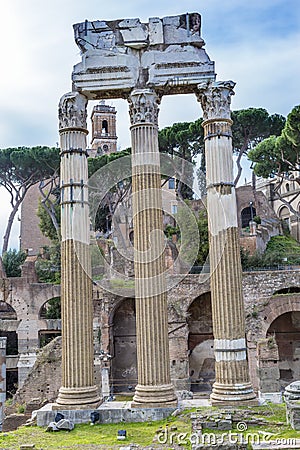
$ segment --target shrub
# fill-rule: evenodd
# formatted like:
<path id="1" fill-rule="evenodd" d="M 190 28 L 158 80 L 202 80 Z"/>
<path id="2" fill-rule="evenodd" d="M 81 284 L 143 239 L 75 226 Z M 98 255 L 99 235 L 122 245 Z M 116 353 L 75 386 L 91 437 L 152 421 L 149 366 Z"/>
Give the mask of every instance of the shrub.
<path id="1" fill-rule="evenodd" d="M 20 277 L 21 275 L 21 267 L 22 265 L 25 261 L 27 256 L 26 252 L 22 251 L 18 251 L 14 249 L 11 249 L 3 254 L 3 264 L 6 274 L 7 277 Z"/>

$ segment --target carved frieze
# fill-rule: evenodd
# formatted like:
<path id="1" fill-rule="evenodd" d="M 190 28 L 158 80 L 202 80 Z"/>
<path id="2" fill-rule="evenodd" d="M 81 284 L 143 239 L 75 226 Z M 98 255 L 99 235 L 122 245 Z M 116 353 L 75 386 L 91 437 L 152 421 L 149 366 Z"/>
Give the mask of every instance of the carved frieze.
<path id="1" fill-rule="evenodd" d="M 230 119 L 230 112 L 231 96 L 235 94 L 233 90 L 235 83 L 231 81 L 224 81 L 214 82 L 208 81 L 198 84 L 198 89 L 196 93 L 197 99 L 201 104 L 203 111 L 203 120 L 220 119 Z"/>
<path id="2" fill-rule="evenodd" d="M 59 108 L 58 112 L 59 118 L 59 129 L 70 128 L 87 128 L 87 111 L 86 113 L 87 98 L 83 95 L 77 92 L 71 92 L 64 95 L 61 99 L 59 103 Z"/>
<path id="3" fill-rule="evenodd" d="M 158 123 L 158 116 L 160 100 L 160 96 L 154 91 L 149 89 L 136 89 L 130 94 L 128 98 L 129 106 L 129 110 L 131 125 L 134 125 L 138 123 L 151 123 L 157 125 Z"/>
<path id="4" fill-rule="evenodd" d="M 201 16 L 197 13 L 188 13 L 175 16 L 149 18 L 149 23 L 143 23 L 138 18 L 109 21 L 86 21 L 74 25 L 74 34 L 76 43 L 81 51 L 82 61 L 74 66 L 72 77 L 74 90 L 82 93 L 90 99 L 121 98 L 133 89 L 142 88 L 154 89 L 164 95 L 169 95 L 185 93 L 193 93 L 199 83 L 204 80 L 215 79 L 214 64 L 209 58 L 204 48 L 204 42 L 201 36 Z"/>

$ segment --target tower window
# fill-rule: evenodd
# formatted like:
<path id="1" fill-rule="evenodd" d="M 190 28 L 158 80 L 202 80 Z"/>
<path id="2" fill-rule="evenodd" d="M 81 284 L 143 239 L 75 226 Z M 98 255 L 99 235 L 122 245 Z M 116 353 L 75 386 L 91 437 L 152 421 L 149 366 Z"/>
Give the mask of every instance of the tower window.
<path id="1" fill-rule="evenodd" d="M 108 124 L 107 120 L 103 120 L 102 123 L 102 134 L 103 134 L 107 135 L 108 133 Z"/>
<path id="2" fill-rule="evenodd" d="M 104 144 L 103 147 L 103 151 L 104 153 L 108 152 L 109 149 L 107 144 Z"/>

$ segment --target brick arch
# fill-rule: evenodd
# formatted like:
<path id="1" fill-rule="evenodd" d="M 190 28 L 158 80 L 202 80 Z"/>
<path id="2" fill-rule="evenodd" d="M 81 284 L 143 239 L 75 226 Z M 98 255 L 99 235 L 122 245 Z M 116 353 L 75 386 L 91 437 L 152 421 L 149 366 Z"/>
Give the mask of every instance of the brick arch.
<path id="1" fill-rule="evenodd" d="M 263 320 L 262 327 L 261 331 L 262 337 L 266 337 L 269 328 L 273 321 L 283 314 L 289 312 L 300 311 L 300 294 L 291 294 L 289 295 L 282 295 L 272 296 L 268 305 L 264 309 L 261 313 Z"/>
<path id="2" fill-rule="evenodd" d="M 6 301 L 16 310 L 18 320 L 24 319 L 24 314 L 30 309 L 32 314 L 38 318 L 40 310 L 43 304 L 50 300 L 51 298 L 60 296 L 60 285 L 45 284 L 39 283 L 18 284 L 18 279 L 14 280 L 12 278 L 10 294 Z"/>
<path id="3" fill-rule="evenodd" d="M 45 313 L 45 309 L 44 309 L 46 305 L 47 305 L 49 301 L 56 299 L 61 299 L 61 297 L 60 296 L 56 296 L 54 297 L 53 297 L 47 300 L 43 303 L 39 309 L 38 315 L 39 319 L 45 319 L 44 315 Z"/>
<path id="4" fill-rule="evenodd" d="M 109 309 L 108 314 L 108 325 L 110 328 L 113 324 L 113 320 L 116 312 L 122 304 L 122 303 L 128 299 L 134 299 L 135 301 L 135 297 L 134 295 L 131 297 L 117 297 L 117 298 L 113 303 Z"/>
<path id="5" fill-rule="evenodd" d="M 209 292 L 210 292 L 210 279 L 205 275 L 188 274 L 175 285 L 168 291 L 168 302 L 170 305 L 174 302 L 180 302 L 183 314 L 187 314 L 190 307 L 195 300 L 200 296 Z"/>
<path id="6" fill-rule="evenodd" d="M 206 295 L 207 294 L 211 294 L 211 292 L 210 288 L 207 287 L 203 290 L 199 291 L 198 295 L 192 298 L 188 298 L 187 301 L 186 308 L 186 312 L 188 312 L 192 306 L 194 302 L 198 300 L 201 297 Z"/>
<path id="7" fill-rule="evenodd" d="M 111 378 L 114 388 L 114 392 L 126 392 L 130 393 L 134 388 L 137 383 L 137 365 L 136 342 L 136 323 L 135 302 L 135 298 L 131 297 L 125 297 L 116 302 L 110 314 L 110 352 L 113 356 L 111 363 Z"/>

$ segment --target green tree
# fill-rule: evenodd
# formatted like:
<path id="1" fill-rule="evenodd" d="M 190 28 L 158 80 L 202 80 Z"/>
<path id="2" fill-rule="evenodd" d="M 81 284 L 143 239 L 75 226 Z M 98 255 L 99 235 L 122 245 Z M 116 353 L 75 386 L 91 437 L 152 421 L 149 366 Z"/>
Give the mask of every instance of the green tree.
<path id="1" fill-rule="evenodd" d="M 256 146 L 260 142 L 272 135 L 279 136 L 285 124 L 285 118 L 278 114 L 269 115 L 266 109 L 262 108 L 249 108 L 245 109 L 232 111 L 231 117 L 233 121 L 232 129 L 233 141 L 233 148 L 234 152 L 237 156 L 237 160 L 236 162 L 238 170 L 235 182 L 237 184 L 241 176 L 242 170 L 241 161 L 243 156 L 247 155 L 248 151 Z"/>
<path id="2" fill-rule="evenodd" d="M 300 264 L 300 244 L 295 239 L 290 236 L 286 236 L 278 235 L 271 238 L 268 243 L 265 252 L 257 252 L 252 255 L 245 249 L 241 248 L 241 257 L 242 265 L 244 270 L 266 267 L 275 267 L 285 265 L 296 264 Z"/>
<path id="3" fill-rule="evenodd" d="M 54 297 L 44 304 L 43 309 L 41 315 L 46 319 L 61 319 L 61 298 L 59 297 Z"/>
<path id="4" fill-rule="evenodd" d="M 186 165 L 185 166 L 184 161 L 193 162 L 193 157 L 203 152 L 204 148 L 203 129 L 201 125 L 203 119 L 199 119 L 194 122 L 184 122 L 176 123 L 159 131 L 159 150 L 163 153 L 167 153 L 172 157 L 176 156 L 182 159 L 182 165 L 180 169 L 176 163 L 174 166 L 174 178 L 177 179 L 177 194 L 182 199 L 190 199 L 194 196 L 191 189 L 180 180 L 185 178 L 189 180 L 189 184 L 193 185 L 193 171 L 190 164 Z M 188 175 L 184 172 L 188 170 Z"/>
<path id="5" fill-rule="evenodd" d="M 9 239 L 13 222 L 16 214 L 29 188 L 42 180 L 49 178 L 59 165 L 59 150 L 56 148 L 42 147 L 41 146 L 32 148 L 26 147 L 0 149 L 0 186 L 4 187 L 8 192 L 10 196 L 11 212 L 10 212 L 3 240 L 2 254 L 7 251 Z"/>
<path id="6" fill-rule="evenodd" d="M 195 264 L 200 266 L 204 265 L 208 256 L 209 252 L 209 243 L 208 222 L 208 218 L 205 210 L 199 212 L 199 215 L 197 219 L 199 234 L 199 243 L 200 241 L 198 256 L 196 261 Z"/>
<path id="7" fill-rule="evenodd" d="M 293 208 L 292 203 L 299 194 L 297 191 L 293 198 L 286 199 L 282 197 L 280 190 L 281 186 L 284 181 L 293 181 L 300 186 L 300 179 L 299 175 L 300 165 L 299 163 L 300 159 L 300 105 L 294 107 L 288 116 L 284 127 L 280 136 L 271 136 L 260 143 L 248 153 L 248 157 L 254 164 L 254 171 L 256 175 L 266 178 L 276 176 L 277 184 L 274 183 L 274 199 L 279 199 L 296 215 L 300 217 L 299 212 Z"/>
<path id="8" fill-rule="evenodd" d="M 176 233 L 178 238 L 182 263 L 192 266 L 200 266 L 204 265 L 209 253 L 209 243 L 208 220 L 206 210 L 200 210 L 199 215 L 189 212 L 188 214 L 186 207 L 180 206 L 178 208 L 177 214 L 175 215 L 176 223 L 176 227 L 167 227 L 165 233 L 169 239 L 172 234 Z M 184 202 L 189 205 L 189 199 Z M 198 249 L 195 244 L 196 242 L 198 245 Z"/>
<path id="9" fill-rule="evenodd" d="M 50 201 L 49 199 L 46 203 L 49 208 L 51 208 L 52 213 L 50 215 L 48 210 L 44 207 L 45 203 L 39 202 L 37 213 L 37 215 L 39 218 L 39 227 L 43 235 L 47 237 L 54 243 L 60 242 L 60 217 L 61 213 L 60 210 L 60 206 L 58 202 L 57 203 L 53 202 L 50 207 L 49 203 Z M 55 216 L 55 219 L 53 221 L 52 212 Z M 53 224 L 57 224 L 57 227 Z"/>
<path id="10" fill-rule="evenodd" d="M 20 277 L 21 275 L 21 267 L 22 265 L 25 261 L 27 256 L 26 252 L 20 251 L 18 251 L 14 249 L 11 249 L 3 254 L 3 264 L 5 271 L 7 277 Z"/>
<path id="11" fill-rule="evenodd" d="M 131 189 L 131 177 L 127 178 L 123 178 L 125 172 L 129 172 L 131 169 L 131 162 L 129 157 L 132 149 L 128 148 L 123 151 L 104 155 L 94 158 L 88 158 L 88 168 L 89 178 L 93 177 L 96 172 L 106 166 L 106 175 L 105 179 L 101 180 L 102 184 L 102 190 L 107 191 L 104 197 L 100 199 L 99 198 L 97 190 L 91 189 L 89 195 L 91 216 L 94 221 L 95 230 L 99 230 L 106 232 L 110 229 L 112 218 L 119 205 L 127 200 Z M 114 164 L 111 168 L 109 164 L 121 158 L 125 158 L 120 165 Z M 118 223 L 115 223 L 115 233 L 118 233 Z M 130 168 L 124 167 L 130 164 Z M 108 182 L 107 189 L 104 188 Z"/>
<path id="12" fill-rule="evenodd" d="M 61 275 L 61 250 L 60 243 L 57 243 L 51 246 L 44 246 L 43 251 L 39 256 L 35 264 L 36 271 L 38 278 L 39 282 L 59 284 Z"/>

